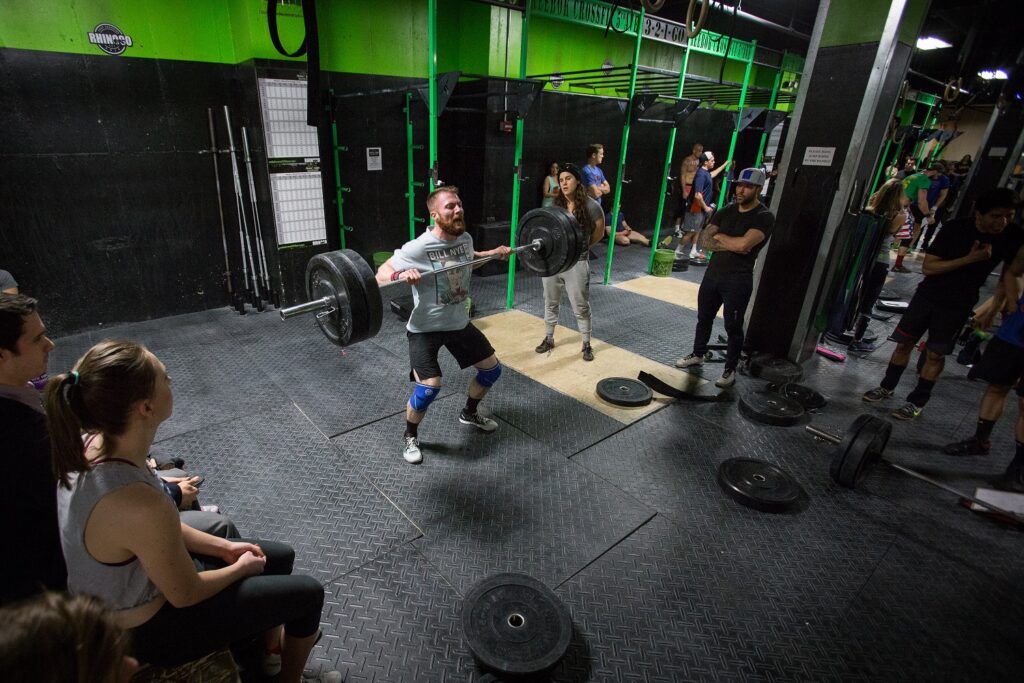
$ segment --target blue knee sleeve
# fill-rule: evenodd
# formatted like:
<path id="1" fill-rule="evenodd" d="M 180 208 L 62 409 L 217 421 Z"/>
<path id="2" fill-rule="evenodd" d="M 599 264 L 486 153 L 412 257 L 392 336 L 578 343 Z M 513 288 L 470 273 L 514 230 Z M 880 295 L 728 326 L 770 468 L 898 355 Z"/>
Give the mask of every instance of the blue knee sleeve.
<path id="1" fill-rule="evenodd" d="M 494 367 L 484 370 L 479 370 L 475 378 L 477 383 L 484 388 L 490 388 L 496 383 L 502 372 L 502 366 L 499 361 Z"/>
<path id="2" fill-rule="evenodd" d="M 422 384 L 416 382 L 414 391 L 409 400 L 409 404 L 412 409 L 418 412 L 425 412 L 429 406 L 435 399 L 440 391 L 440 387 L 435 387 Z"/>

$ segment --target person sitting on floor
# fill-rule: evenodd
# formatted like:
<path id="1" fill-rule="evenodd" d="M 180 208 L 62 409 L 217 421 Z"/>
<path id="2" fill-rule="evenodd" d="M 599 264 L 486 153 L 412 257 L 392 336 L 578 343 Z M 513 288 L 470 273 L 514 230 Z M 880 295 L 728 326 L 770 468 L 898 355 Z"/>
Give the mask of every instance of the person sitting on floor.
<path id="1" fill-rule="evenodd" d="M 69 591 L 96 595 L 110 604 L 117 624 L 131 632 L 136 659 L 160 667 L 179 666 L 245 638 L 263 634 L 269 652 L 284 623 L 280 681 L 299 683 L 308 654 L 317 640 L 324 592 L 320 582 L 308 576 L 290 576 L 295 552 L 282 543 L 228 541 L 185 526 L 146 461 L 159 425 L 172 415 L 173 403 L 170 378 L 163 363 L 144 347 L 129 341 L 104 341 L 88 350 L 71 371 L 52 377 L 44 391 L 54 470 L 59 483 L 57 497 L 61 543 L 67 563 Z M 80 435 L 85 431 L 103 436 L 90 462 Z M 329 680 L 340 680 L 340 674 L 330 672 Z"/>

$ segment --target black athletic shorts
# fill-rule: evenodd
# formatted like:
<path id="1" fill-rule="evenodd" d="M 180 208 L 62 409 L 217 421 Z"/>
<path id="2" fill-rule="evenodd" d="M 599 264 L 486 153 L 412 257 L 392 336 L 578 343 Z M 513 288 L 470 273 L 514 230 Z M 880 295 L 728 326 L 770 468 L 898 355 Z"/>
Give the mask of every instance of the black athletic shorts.
<path id="1" fill-rule="evenodd" d="M 935 302 L 915 294 L 897 326 L 888 338 L 898 343 L 915 344 L 927 331 L 928 337 L 926 348 L 934 353 L 948 355 L 954 348 L 955 340 L 971 313 L 971 306 L 951 305 L 946 302 Z"/>
<path id="2" fill-rule="evenodd" d="M 1018 382 L 1024 373 L 1024 348 L 1016 346 L 998 337 L 993 337 L 988 343 L 978 363 L 974 365 L 969 373 L 971 379 L 979 380 L 994 385 L 1008 387 L 1017 384 L 1017 392 L 1018 396 L 1024 396 L 1024 382 Z"/>
<path id="3" fill-rule="evenodd" d="M 913 218 L 915 224 L 919 224 L 923 219 L 926 215 L 919 207 L 916 202 L 912 202 L 909 206 L 909 209 Z"/>
<path id="4" fill-rule="evenodd" d="M 445 346 L 463 369 L 485 360 L 495 352 L 483 333 L 470 322 L 466 327 L 460 330 L 419 333 L 407 332 L 411 367 L 410 381 L 416 381 L 416 375 L 422 380 L 443 376 L 438 361 L 438 355 L 441 348 Z"/>

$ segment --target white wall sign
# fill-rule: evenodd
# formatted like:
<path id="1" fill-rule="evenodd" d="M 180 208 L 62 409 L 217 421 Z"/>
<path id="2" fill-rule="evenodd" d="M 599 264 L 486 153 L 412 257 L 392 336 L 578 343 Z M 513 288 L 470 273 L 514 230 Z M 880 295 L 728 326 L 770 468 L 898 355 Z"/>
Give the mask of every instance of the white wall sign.
<path id="1" fill-rule="evenodd" d="M 802 163 L 806 166 L 822 166 L 827 167 L 832 165 L 836 149 L 835 147 L 812 147 L 810 146 L 806 148 Z"/>
<path id="2" fill-rule="evenodd" d="M 1007 155 L 1008 149 L 1007 147 L 991 147 L 989 153 L 989 157 L 1004 157 Z"/>
<path id="3" fill-rule="evenodd" d="M 367 171 L 382 171 L 382 147 L 367 147 L 366 151 Z"/>

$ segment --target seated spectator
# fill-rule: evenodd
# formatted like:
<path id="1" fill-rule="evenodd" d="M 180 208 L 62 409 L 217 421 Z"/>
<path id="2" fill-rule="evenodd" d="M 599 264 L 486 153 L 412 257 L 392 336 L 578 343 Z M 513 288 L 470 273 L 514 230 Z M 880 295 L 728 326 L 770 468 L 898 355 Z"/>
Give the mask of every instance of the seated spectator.
<path id="1" fill-rule="evenodd" d="M 71 596 L 49 591 L 31 600 L 0 609 L 0 672 L 7 683 L 127 683 L 138 669 L 138 662 L 128 655 L 129 637 L 99 599 L 87 595 Z"/>
<path id="2" fill-rule="evenodd" d="M 0 563 L 0 604 L 27 597 L 46 589 L 63 590 L 66 585 L 66 571 L 57 529 L 56 486 L 50 463 L 50 447 L 43 408 L 38 394 L 29 381 L 46 370 L 49 352 L 54 348 L 36 308 L 36 300 L 23 295 L 0 295 L 0 437 L 5 475 L 16 487 L 17 495 L 0 495 L 0 515 L 7 528 L 7 544 L 13 554 Z"/>
<path id="3" fill-rule="evenodd" d="M 70 592 L 95 594 L 111 606 L 117 625 L 130 630 L 134 645 L 133 655 L 141 662 L 165 668 L 192 661 L 242 639 L 262 634 L 269 653 L 282 623 L 284 628 L 279 681 L 299 683 L 306 660 L 319 635 L 318 628 L 324 596 L 322 585 L 310 576 L 290 576 L 295 552 L 282 543 L 231 541 L 200 532 L 183 524 L 146 462 L 157 429 L 172 413 L 173 400 L 167 368 L 141 345 L 125 341 L 105 341 L 91 348 L 70 371 L 51 378 L 44 393 L 54 469 L 58 482 L 58 517 Z M 90 463 L 80 435 L 85 432 L 101 435 L 98 453 Z M 341 680 L 338 672 L 329 672 L 325 680 Z"/>
<path id="4" fill-rule="evenodd" d="M 587 147 L 587 163 L 582 170 L 582 180 L 584 186 L 592 197 L 602 203 L 605 209 L 605 237 L 610 237 L 613 226 L 615 230 L 615 244 L 625 246 L 635 241 L 649 247 L 650 242 L 649 238 L 631 228 L 626 221 L 621 208 L 617 215 L 618 220 L 613 222 L 611 215 L 611 207 L 607 205 L 605 197 L 611 192 L 610 185 L 600 167 L 604 157 L 604 150 L 603 145 L 594 143 Z"/>

